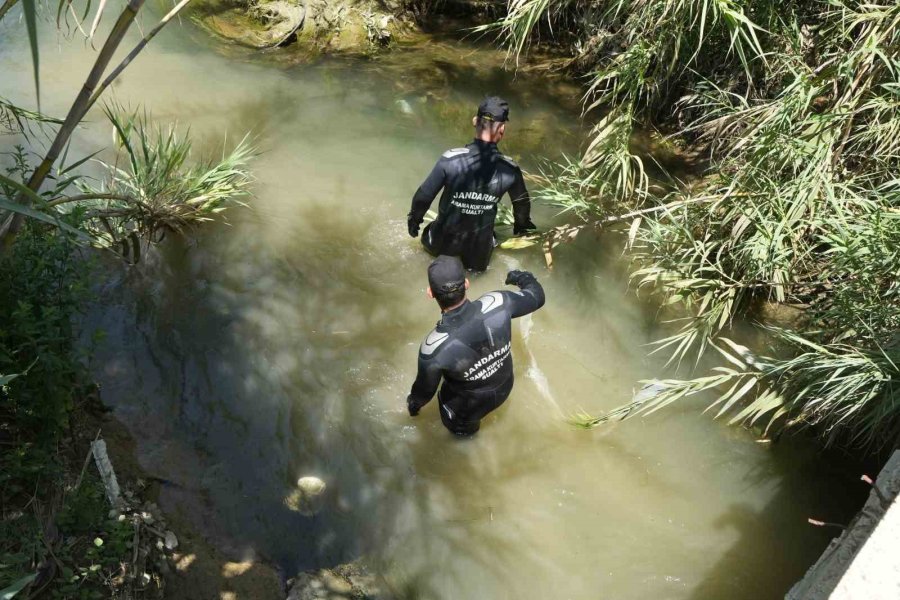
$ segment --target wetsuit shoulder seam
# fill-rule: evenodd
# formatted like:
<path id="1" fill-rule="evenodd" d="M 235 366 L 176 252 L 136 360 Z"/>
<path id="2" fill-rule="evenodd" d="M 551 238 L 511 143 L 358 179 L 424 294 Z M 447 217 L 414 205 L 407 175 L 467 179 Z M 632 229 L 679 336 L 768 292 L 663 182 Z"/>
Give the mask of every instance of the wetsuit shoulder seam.
<path id="1" fill-rule="evenodd" d="M 469 154 L 470 150 L 468 147 L 460 147 L 447 150 L 442 154 L 442 159 L 452 159 L 460 157 Z"/>
<path id="2" fill-rule="evenodd" d="M 435 328 L 423 339 L 419 350 L 421 355 L 432 358 L 437 355 L 438 352 L 441 347 L 449 338 L 449 333 L 439 331 Z"/>
<path id="3" fill-rule="evenodd" d="M 505 300 L 502 291 L 492 291 L 481 296 L 477 300 L 481 305 L 481 313 L 485 314 L 503 305 Z"/>
<path id="4" fill-rule="evenodd" d="M 511 157 L 502 153 L 498 153 L 499 157 L 505 162 L 509 165 L 516 169 L 520 169 L 520 167 L 516 161 Z"/>

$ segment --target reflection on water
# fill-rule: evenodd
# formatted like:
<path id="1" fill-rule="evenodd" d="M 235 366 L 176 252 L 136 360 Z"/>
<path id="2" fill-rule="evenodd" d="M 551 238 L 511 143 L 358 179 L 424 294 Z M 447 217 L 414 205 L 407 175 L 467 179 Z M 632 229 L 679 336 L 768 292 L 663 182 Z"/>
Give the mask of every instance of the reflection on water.
<path id="1" fill-rule="evenodd" d="M 806 526 L 807 515 L 835 522 L 847 518 L 846 474 L 826 471 L 809 449 L 782 444 L 772 449 L 687 407 L 593 432 L 575 431 L 563 421 L 566 414 L 609 409 L 629 399 L 638 380 L 658 375 L 659 365 L 646 359 L 652 313 L 627 294 L 616 250 L 587 237 L 561 251 L 556 272 L 547 274 L 538 251 L 497 252 L 492 269 L 472 282 L 474 295 L 499 287 L 509 266 L 532 268 L 547 287 L 547 307 L 518 325 L 513 349 L 518 383 L 510 400 L 487 419 L 476 439 L 460 441 L 445 433 L 432 402 L 415 420 L 406 416 L 404 399 L 414 375 L 417 344 L 438 318 L 437 307 L 423 296 L 427 258 L 405 230 L 409 198 L 442 150 L 468 141 L 470 112 L 484 92 L 504 93 L 512 103 L 514 120 L 504 147 L 527 167 L 575 148 L 581 129 L 570 93 L 500 70 L 500 54 L 451 42 L 403 50 L 375 60 L 333 60 L 306 66 L 230 48 L 226 54 L 198 43 L 196 33 L 174 27 L 159 37 L 114 90 L 122 103 L 144 102 L 159 120 L 188 123 L 209 148 L 252 129 L 264 151 L 254 166 L 258 180 L 254 210 L 231 213 L 231 225 L 210 226 L 195 241 L 171 241 L 139 269 L 119 268 L 87 322 L 108 332 L 93 361 L 106 399 L 135 434 L 146 469 L 167 480 L 162 497 L 166 509 L 186 516 L 241 559 L 258 555 L 282 565 L 287 572 L 335 564 L 365 553 L 397 596 L 424 598 L 710 599 L 779 597 L 824 548 L 830 534 Z M 44 109 L 60 115 L 87 69 L 89 54 L 80 44 L 62 40 L 57 50 L 48 34 L 42 56 Z M 24 102 L 31 92 L 26 44 L 20 31 L 5 28 L 0 43 L 2 93 Z M 284 498 L 303 475 L 316 475 L 328 483 L 324 510 L 306 517 L 285 507 Z M 103 147 L 110 135 L 96 111 L 76 142 L 80 152 Z M 553 214 L 538 208 L 535 221 L 547 225 Z"/>

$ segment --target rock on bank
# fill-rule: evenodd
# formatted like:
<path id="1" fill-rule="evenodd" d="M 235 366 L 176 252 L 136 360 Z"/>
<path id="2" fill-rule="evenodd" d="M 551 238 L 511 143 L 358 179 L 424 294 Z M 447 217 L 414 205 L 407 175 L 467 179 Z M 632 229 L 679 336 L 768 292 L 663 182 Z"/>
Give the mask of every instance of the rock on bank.
<path id="1" fill-rule="evenodd" d="M 260 49 L 292 44 L 296 44 L 313 53 L 370 53 L 412 36 L 419 32 L 413 20 L 400 2 L 383 4 L 373 0 L 201 0 L 194 8 L 192 18 L 203 27 L 218 36 L 239 44 Z"/>

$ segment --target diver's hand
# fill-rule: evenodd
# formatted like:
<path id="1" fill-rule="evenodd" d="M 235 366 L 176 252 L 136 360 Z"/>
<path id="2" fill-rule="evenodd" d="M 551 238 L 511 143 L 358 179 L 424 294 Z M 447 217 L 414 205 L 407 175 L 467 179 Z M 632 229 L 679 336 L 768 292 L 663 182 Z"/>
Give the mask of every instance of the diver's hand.
<path id="1" fill-rule="evenodd" d="M 513 232 L 515 236 L 523 235 L 530 231 L 536 230 L 537 226 L 528 218 L 525 222 L 521 223 L 515 223 L 514 226 Z"/>
<path id="2" fill-rule="evenodd" d="M 414 417 L 418 415 L 421 408 L 426 402 L 415 398 L 413 395 L 409 395 L 407 399 L 407 403 L 408 409 L 410 416 Z"/>
<path id="3" fill-rule="evenodd" d="M 420 222 L 413 217 L 408 215 L 408 231 L 410 236 L 414 238 L 418 236 L 420 226 Z"/>
<path id="4" fill-rule="evenodd" d="M 533 274 L 527 271 L 517 270 L 512 270 L 508 272 L 505 282 L 508 285 L 514 285 L 521 287 L 526 284 L 531 280 L 535 280 L 536 279 Z"/>

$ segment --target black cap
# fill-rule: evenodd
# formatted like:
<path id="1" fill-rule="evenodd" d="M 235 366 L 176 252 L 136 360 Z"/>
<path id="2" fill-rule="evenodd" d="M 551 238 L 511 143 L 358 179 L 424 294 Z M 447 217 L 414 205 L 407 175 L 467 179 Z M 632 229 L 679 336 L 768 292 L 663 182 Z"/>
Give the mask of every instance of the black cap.
<path id="1" fill-rule="evenodd" d="M 428 277 L 429 285 L 433 292 L 437 293 L 439 292 L 448 293 L 456 291 L 465 284 L 465 270 L 459 258 L 451 256 L 441 255 L 436 258 L 428 267 Z"/>
<path id="2" fill-rule="evenodd" d="M 478 118 L 482 118 L 496 122 L 505 122 L 509 120 L 509 106 L 508 102 L 497 96 L 489 96 L 484 99 L 479 106 L 477 114 Z"/>

